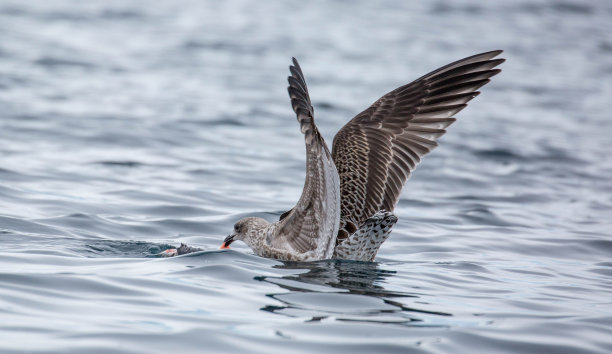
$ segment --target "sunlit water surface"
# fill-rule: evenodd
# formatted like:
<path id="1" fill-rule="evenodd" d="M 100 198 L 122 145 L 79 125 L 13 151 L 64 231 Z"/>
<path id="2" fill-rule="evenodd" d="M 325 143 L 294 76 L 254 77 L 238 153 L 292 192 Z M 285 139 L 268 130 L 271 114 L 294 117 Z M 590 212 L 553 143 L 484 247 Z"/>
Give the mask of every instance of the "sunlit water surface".
<path id="1" fill-rule="evenodd" d="M 612 5 L 609 1 L 399 2 L 361 2 L 139 1 L 4 1 L 0 5 L 0 352 L 73 352 L 134 353 L 202 351 L 217 352 L 512 352 L 571 353 L 612 352 L 612 121 L 609 108 L 612 97 Z M 216 249 L 237 219 L 251 214 L 274 220 L 298 200 L 304 177 L 304 143 L 285 93 L 290 56 L 299 57 L 309 83 L 318 123 L 328 142 L 345 122 L 384 93 L 452 60 L 492 49 L 505 49 L 503 71 L 463 113 L 409 181 L 395 212 L 400 220 L 374 263 L 337 262 L 287 263 L 259 258 L 241 244 L 229 252 Z M 155 253 L 182 242 L 206 250 L 174 259 L 154 258 Z"/>

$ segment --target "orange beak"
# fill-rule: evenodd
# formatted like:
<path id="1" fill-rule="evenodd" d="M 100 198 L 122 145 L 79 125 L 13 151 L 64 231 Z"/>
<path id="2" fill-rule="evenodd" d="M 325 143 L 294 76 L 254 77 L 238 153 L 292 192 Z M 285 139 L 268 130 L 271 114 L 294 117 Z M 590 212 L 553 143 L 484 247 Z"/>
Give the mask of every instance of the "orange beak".
<path id="1" fill-rule="evenodd" d="M 225 238 L 223 243 L 220 248 L 221 249 L 230 249 L 229 245 L 234 241 L 234 239 L 235 235 L 230 235 Z"/>

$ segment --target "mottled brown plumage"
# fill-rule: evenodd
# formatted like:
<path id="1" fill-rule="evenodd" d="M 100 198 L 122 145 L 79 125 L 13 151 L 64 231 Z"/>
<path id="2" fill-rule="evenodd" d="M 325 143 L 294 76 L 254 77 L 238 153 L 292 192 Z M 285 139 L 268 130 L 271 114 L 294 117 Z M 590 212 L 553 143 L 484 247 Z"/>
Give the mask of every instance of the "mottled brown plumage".
<path id="1" fill-rule="evenodd" d="M 293 64 L 290 68 L 291 74 L 288 78 L 289 85 L 288 92 L 302 132 L 305 136 L 306 150 L 306 179 L 301 197 L 296 206 L 283 218 L 278 223 L 275 233 L 270 235 L 267 240 L 269 245 L 278 249 L 285 249 L 302 254 L 311 253 L 313 258 L 320 259 L 331 258 L 335 244 L 334 237 L 328 236 L 337 234 L 340 213 L 339 178 L 327 145 L 320 134 L 314 122 L 314 110 L 311 104 L 305 80 L 297 60 L 293 57 Z"/>
<path id="2" fill-rule="evenodd" d="M 302 132 L 305 136 L 306 154 L 306 179 L 301 197 L 295 207 L 283 215 L 279 221 L 271 223 L 259 218 L 246 218 L 239 221 L 235 226 L 234 234 L 229 236 L 223 244 L 228 245 L 235 240 L 242 240 L 250 246 L 257 255 L 285 260 L 304 261 L 332 258 L 335 246 L 335 236 L 338 232 L 340 212 L 339 178 L 329 150 L 314 122 L 314 110 L 311 104 L 305 80 L 298 62 L 294 58 L 290 71 L 288 92 Z"/>
<path id="3" fill-rule="evenodd" d="M 338 240 L 338 244 L 351 233 L 348 229 L 361 224 L 379 210 L 393 211 L 405 182 L 422 157 L 437 146 L 436 140 L 447 131 L 444 129 L 455 121 L 454 115 L 467 106 L 467 102 L 479 95 L 477 89 L 489 82 L 489 78 L 501 71 L 493 68 L 502 63 L 505 59 L 492 59 L 503 51 L 493 51 L 472 56 L 447 65 L 386 94 L 346 124 L 335 136 L 332 155 L 340 176 L 341 200 L 341 224 Z"/>
<path id="4" fill-rule="evenodd" d="M 224 239 L 224 248 L 237 239 L 244 241 L 260 256 L 288 260 L 303 261 L 336 258 L 372 261 L 381 244 L 385 241 L 397 219 L 392 213 L 404 184 L 423 156 L 438 146 L 436 141 L 455 120 L 454 115 L 467 106 L 467 102 L 479 94 L 477 89 L 489 82 L 489 78 L 501 71 L 493 68 L 502 63 L 504 59 L 492 59 L 502 52 L 493 51 L 472 56 L 447 65 L 386 94 L 346 124 L 335 136 L 332 153 L 330 153 L 314 122 L 314 112 L 301 68 L 294 58 L 290 71 L 288 92 L 305 140 L 306 150 L 306 179 L 301 197 L 294 208 L 282 214 L 279 221 L 270 223 L 260 218 L 245 218 L 236 223 L 233 234 Z"/>

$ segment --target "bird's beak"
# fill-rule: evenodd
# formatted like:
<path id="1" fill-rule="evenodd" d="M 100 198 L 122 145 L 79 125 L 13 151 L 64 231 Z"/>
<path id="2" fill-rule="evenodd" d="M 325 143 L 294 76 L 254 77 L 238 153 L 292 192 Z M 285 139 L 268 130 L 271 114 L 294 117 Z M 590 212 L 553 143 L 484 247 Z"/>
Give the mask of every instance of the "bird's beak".
<path id="1" fill-rule="evenodd" d="M 221 245 L 220 249 L 230 249 L 229 245 L 234 241 L 235 234 L 230 234 L 232 235 L 227 236 L 224 240 L 222 245 Z"/>

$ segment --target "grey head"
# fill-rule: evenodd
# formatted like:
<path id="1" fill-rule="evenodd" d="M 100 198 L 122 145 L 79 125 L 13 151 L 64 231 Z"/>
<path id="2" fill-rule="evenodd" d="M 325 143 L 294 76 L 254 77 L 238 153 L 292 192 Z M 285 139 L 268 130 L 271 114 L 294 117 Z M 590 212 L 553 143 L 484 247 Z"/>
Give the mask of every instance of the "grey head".
<path id="1" fill-rule="evenodd" d="M 265 236 L 265 230 L 269 224 L 266 220 L 258 217 L 246 217 L 235 223 L 233 232 L 224 239 L 221 249 L 229 248 L 229 245 L 235 241 L 242 241 L 252 248 L 256 248 L 263 240 Z"/>

